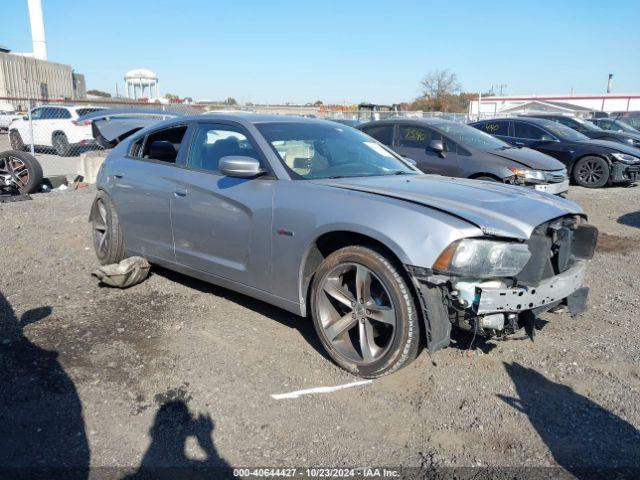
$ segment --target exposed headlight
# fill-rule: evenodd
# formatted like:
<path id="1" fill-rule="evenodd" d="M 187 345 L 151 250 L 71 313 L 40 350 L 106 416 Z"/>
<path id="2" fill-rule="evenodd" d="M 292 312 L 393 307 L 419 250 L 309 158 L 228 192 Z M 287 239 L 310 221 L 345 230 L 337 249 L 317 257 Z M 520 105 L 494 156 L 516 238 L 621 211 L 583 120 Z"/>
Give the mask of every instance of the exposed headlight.
<path id="1" fill-rule="evenodd" d="M 632 155 L 621 153 L 612 153 L 611 156 L 617 160 L 618 160 L 624 163 L 630 164 L 634 164 L 640 162 L 640 158 L 636 157 Z"/>
<path id="2" fill-rule="evenodd" d="M 516 176 L 524 179 L 541 181 L 545 181 L 546 179 L 545 173 L 542 171 L 525 169 L 514 167 L 510 167 L 509 170 Z"/>
<path id="3" fill-rule="evenodd" d="M 437 271 L 458 276 L 481 278 L 494 277 L 508 277 L 517 275 L 529 261 L 531 254 L 527 244 L 472 238 L 455 241 L 444 250 L 433 265 L 432 268 Z"/>

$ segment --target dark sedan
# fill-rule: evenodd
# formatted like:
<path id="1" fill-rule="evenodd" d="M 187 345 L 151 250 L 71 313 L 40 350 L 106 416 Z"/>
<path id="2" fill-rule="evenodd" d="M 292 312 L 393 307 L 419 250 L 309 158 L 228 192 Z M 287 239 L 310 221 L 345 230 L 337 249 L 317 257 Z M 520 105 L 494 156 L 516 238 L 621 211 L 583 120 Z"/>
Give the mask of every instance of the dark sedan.
<path id="1" fill-rule="evenodd" d="M 582 119 L 563 115 L 541 114 L 529 115 L 528 116 L 545 119 L 554 121 L 573 129 L 592 139 L 610 141 L 624 143 L 633 146 L 640 147 L 640 132 L 635 132 L 619 131 L 601 128 L 599 125 Z"/>
<path id="2" fill-rule="evenodd" d="M 494 181 L 526 186 L 553 194 L 560 194 L 567 191 L 569 183 L 566 169 L 562 163 L 548 156 L 531 149 L 515 147 L 462 123 L 438 119 L 408 119 L 399 118 L 375 122 L 370 122 L 357 127 L 401 155 L 414 160 L 422 172 L 464 178 Z"/>
<path id="3" fill-rule="evenodd" d="M 480 121 L 470 124 L 476 128 L 518 146 L 526 146 L 556 158 L 565 165 L 578 185 L 589 188 L 597 188 L 608 184 L 634 182 L 640 175 L 640 150 L 622 143 L 599 140 L 593 140 L 579 132 L 554 121 L 529 116 L 525 117 L 504 118 Z"/>
<path id="4" fill-rule="evenodd" d="M 594 124 L 600 128 L 604 130 L 610 131 L 630 133 L 636 135 L 640 135 L 640 131 L 626 123 L 622 121 L 616 119 L 610 118 L 589 118 L 588 121 Z"/>

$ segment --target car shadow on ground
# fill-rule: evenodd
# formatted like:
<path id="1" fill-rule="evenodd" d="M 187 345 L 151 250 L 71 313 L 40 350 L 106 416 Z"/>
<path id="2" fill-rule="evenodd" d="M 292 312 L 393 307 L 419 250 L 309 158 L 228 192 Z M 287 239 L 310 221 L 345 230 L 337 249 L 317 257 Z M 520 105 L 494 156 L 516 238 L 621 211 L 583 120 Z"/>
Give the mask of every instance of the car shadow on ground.
<path id="1" fill-rule="evenodd" d="M 135 473 L 125 477 L 123 480 L 169 480 L 180 479 L 188 480 L 211 479 L 226 479 L 233 478 L 233 470 L 227 462 L 218 453 L 212 440 L 212 436 L 215 425 L 211 417 L 207 415 L 193 416 L 185 402 L 181 400 L 173 400 L 165 403 L 161 406 L 156 414 L 154 422 L 149 432 L 152 440 L 151 444 L 144 455 L 139 468 Z M 185 452 L 188 438 L 195 439 L 201 451 L 201 459 L 188 458 Z"/>
<path id="2" fill-rule="evenodd" d="M 619 217 L 617 220 L 618 223 L 624 225 L 637 228 L 640 228 L 640 211 L 633 212 L 627 213 Z"/>
<path id="3" fill-rule="evenodd" d="M 25 327 L 50 315 L 52 307 L 43 307 L 27 311 L 19 319 L 6 297 L 0 292 L 0 478 L 64 478 L 70 480 L 86 479 L 89 473 L 90 451 L 86 435 L 81 402 L 74 384 L 58 360 L 59 353 L 41 348 L 28 339 L 23 332 Z"/>
<path id="4" fill-rule="evenodd" d="M 183 274 L 154 265 L 153 272 L 167 279 L 202 292 L 224 298 L 252 311 L 276 321 L 287 327 L 297 330 L 304 339 L 308 343 L 321 355 L 326 359 L 331 361 L 322 346 L 317 336 L 311 319 L 301 317 L 272 305 L 262 301 L 244 295 L 194 278 Z"/>
<path id="5" fill-rule="evenodd" d="M 640 478 L 640 432 L 631 424 L 600 406 L 588 398 L 575 392 L 572 388 L 549 380 L 540 373 L 517 363 L 505 363 L 505 368 L 515 386 L 519 398 L 497 395 L 505 402 L 517 410 L 527 415 L 532 425 L 545 443 L 558 464 L 579 479 L 612 478 Z"/>

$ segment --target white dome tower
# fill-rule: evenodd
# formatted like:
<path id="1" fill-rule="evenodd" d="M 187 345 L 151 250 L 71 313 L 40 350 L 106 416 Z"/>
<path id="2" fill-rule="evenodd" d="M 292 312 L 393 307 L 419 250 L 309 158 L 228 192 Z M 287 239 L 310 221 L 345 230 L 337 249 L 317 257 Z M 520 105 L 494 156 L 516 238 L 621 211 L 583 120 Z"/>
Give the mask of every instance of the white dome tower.
<path id="1" fill-rule="evenodd" d="M 127 97 L 136 100 L 145 98 L 152 102 L 160 99 L 158 76 L 153 71 L 146 69 L 135 69 L 128 71 L 125 75 L 125 90 Z"/>

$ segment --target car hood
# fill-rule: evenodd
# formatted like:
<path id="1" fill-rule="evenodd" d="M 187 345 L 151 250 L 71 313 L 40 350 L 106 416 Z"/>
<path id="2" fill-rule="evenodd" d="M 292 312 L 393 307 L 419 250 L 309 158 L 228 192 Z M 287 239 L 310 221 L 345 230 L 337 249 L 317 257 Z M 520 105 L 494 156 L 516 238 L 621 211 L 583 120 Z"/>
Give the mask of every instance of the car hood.
<path id="1" fill-rule="evenodd" d="M 485 234 L 527 240 L 535 227 L 547 221 L 569 214 L 582 214 L 581 208 L 573 202 L 562 198 L 523 187 L 491 182 L 419 174 L 417 175 L 404 175 L 312 180 L 313 183 L 338 188 L 353 190 L 403 200 L 441 211 L 465 220 L 481 229 Z"/>
<path id="2" fill-rule="evenodd" d="M 602 140 L 584 140 L 586 141 L 576 142 L 582 144 L 588 144 L 608 148 L 615 151 L 635 156 L 640 158 L 640 149 L 627 144 L 618 142 Z"/>
<path id="3" fill-rule="evenodd" d="M 512 148 L 487 151 L 486 153 L 500 157 L 520 164 L 531 169 L 542 170 L 562 170 L 566 166 L 554 158 L 550 156 L 529 148 L 520 148 L 514 147 Z"/>

